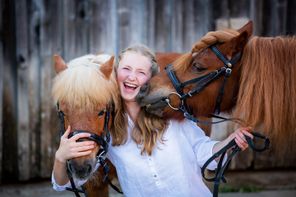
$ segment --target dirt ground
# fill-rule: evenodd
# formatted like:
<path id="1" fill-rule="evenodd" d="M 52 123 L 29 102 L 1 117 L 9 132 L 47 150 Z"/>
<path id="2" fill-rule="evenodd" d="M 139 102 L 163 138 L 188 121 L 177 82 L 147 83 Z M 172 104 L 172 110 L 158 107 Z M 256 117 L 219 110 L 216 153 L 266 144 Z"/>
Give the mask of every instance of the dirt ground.
<path id="1" fill-rule="evenodd" d="M 235 172 L 226 174 L 227 183 L 223 183 L 220 188 L 222 189 L 223 193 L 219 193 L 219 197 L 276 197 L 280 196 L 289 197 L 296 197 L 296 171 L 282 171 L 280 172 Z M 3 197 L 76 197 L 72 192 L 64 191 L 66 192 L 57 192 L 52 189 L 51 184 L 49 180 L 44 180 L 39 182 L 28 183 L 8 184 L 0 185 L 0 196 Z M 117 192 L 110 188 L 110 197 L 123 197 L 119 194 Z M 228 192 L 230 191 L 236 191 L 234 192 Z"/>

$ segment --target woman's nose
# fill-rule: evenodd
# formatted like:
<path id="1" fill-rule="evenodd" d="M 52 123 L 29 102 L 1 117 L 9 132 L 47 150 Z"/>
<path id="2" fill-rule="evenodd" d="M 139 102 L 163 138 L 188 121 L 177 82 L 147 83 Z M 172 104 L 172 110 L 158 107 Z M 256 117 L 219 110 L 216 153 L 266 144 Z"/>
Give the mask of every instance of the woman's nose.
<path id="1" fill-rule="evenodd" d="M 137 79 L 136 78 L 136 74 L 134 72 L 130 72 L 128 76 L 128 79 L 133 80 Z"/>

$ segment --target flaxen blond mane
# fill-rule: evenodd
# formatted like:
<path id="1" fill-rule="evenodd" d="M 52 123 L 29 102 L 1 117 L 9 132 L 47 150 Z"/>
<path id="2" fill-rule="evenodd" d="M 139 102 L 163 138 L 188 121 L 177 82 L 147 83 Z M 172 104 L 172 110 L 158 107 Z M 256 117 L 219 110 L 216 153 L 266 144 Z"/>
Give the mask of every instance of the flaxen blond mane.
<path id="1" fill-rule="evenodd" d="M 192 60 L 192 56 L 194 53 L 198 53 L 205 49 L 206 48 L 216 43 L 221 43 L 226 42 L 239 35 L 239 32 L 231 29 L 226 29 L 224 30 L 212 31 L 207 33 L 206 35 L 201 38 L 198 42 L 193 45 L 191 52 L 185 54 L 174 62 L 174 69 L 176 70 L 180 70 L 184 73 L 188 68 L 189 67 Z"/>
<path id="2" fill-rule="evenodd" d="M 99 107 L 105 107 L 106 104 L 116 100 L 118 90 L 114 72 L 111 75 L 109 79 L 107 79 L 100 70 L 100 66 L 108 60 L 110 59 L 110 55 L 105 55 L 88 55 L 77 58 L 69 62 L 67 65 L 68 68 L 58 74 L 54 79 L 52 92 L 55 102 L 66 102 L 69 108 L 85 111 L 91 111 L 95 110 Z"/>
<path id="3" fill-rule="evenodd" d="M 245 47 L 242 59 L 242 69 L 240 85 L 237 104 L 234 116 L 240 117 L 253 126 L 261 125 L 266 133 L 270 136 L 274 145 L 277 145 L 281 149 L 287 149 L 280 152 L 291 151 L 296 139 L 296 57 L 296 37 L 277 37 L 273 38 L 253 37 Z"/>

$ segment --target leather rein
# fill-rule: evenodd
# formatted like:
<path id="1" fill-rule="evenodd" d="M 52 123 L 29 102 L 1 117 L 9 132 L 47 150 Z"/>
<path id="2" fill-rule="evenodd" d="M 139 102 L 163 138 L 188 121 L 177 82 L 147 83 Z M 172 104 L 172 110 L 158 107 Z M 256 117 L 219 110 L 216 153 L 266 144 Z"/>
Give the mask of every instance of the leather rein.
<path id="1" fill-rule="evenodd" d="M 97 162 L 98 164 L 99 162 L 101 167 L 102 166 L 104 174 L 103 182 L 107 181 L 110 186 L 116 191 L 119 193 L 123 194 L 121 190 L 116 186 L 112 183 L 108 176 L 110 169 L 106 161 L 106 155 L 108 151 L 108 148 L 110 140 L 110 133 L 109 128 L 110 114 L 112 110 L 112 108 L 108 106 L 107 105 L 106 109 L 101 110 L 98 114 L 98 116 L 100 116 L 105 115 L 103 133 L 105 135 L 99 135 L 83 130 L 76 130 L 70 133 L 68 137 L 69 138 L 70 138 L 80 133 L 88 133 L 91 135 L 88 137 L 86 137 L 78 139 L 77 141 L 81 141 L 86 140 L 94 141 L 100 148 L 96 156 Z M 79 193 L 83 193 L 86 197 L 88 195 L 87 194 L 84 187 L 82 185 L 81 189 L 78 189 L 75 184 L 73 178 L 72 173 L 70 169 L 69 162 L 69 160 L 67 160 L 67 174 L 71 184 L 71 188 L 67 187 L 66 190 L 71 191 L 75 194 L 76 197 L 80 197 Z M 65 116 L 64 112 L 60 109 L 59 104 L 58 102 L 57 104 L 58 115 L 60 122 L 60 138 L 65 132 Z"/>
<path id="2" fill-rule="evenodd" d="M 225 146 L 220 150 L 210 157 L 201 168 L 202 175 L 205 180 L 210 182 L 214 182 L 213 195 L 213 197 L 217 197 L 218 195 L 219 189 L 219 185 L 222 179 L 222 182 L 226 183 L 226 180 L 224 176 L 226 170 L 227 170 L 232 159 L 237 153 L 241 151 L 239 147 L 236 143 L 234 139 L 233 139 Z M 262 152 L 268 149 L 270 144 L 270 140 L 266 137 L 256 132 L 251 132 L 254 137 L 253 141 L 249 136 L 244 135 L 249 146 L 253 151 L 258 152 Z M 218 160 L 218 164 L 216 169 L 215 170 L 215 175 L 212 177 L 208 177 L 205 175 L 205 171 L 208 165 L 214 160 Z M 254 140 L 258 139 L 257 140 L 263 140 L 263 146 L 262 143 L 258 146 L 255 146 L 254 141 Z M 225 159 L 226 155 L 228 151 L 229 153 Z"/>

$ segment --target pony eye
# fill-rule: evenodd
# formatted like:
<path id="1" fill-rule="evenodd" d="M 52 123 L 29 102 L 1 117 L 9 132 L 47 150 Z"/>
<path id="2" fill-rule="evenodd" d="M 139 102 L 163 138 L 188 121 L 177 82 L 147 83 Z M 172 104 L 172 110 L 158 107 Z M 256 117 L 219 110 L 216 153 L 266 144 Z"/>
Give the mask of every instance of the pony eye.
<path id="1" fill-rule="evenodd" d="M 105 109 L 101 111 L 98 113 L 98 115 L 99 117 L 103 115 L 104 115 L 104 114 L 106 110 Z"/>
<path id="2" fill-rule="evenodd" d="M 194 63 L 192 67 L 193 71 L 200 72 L 202 72 L 206 70 L 206 68 L 202 67 L 200 64 L 196 63 Z"/>

